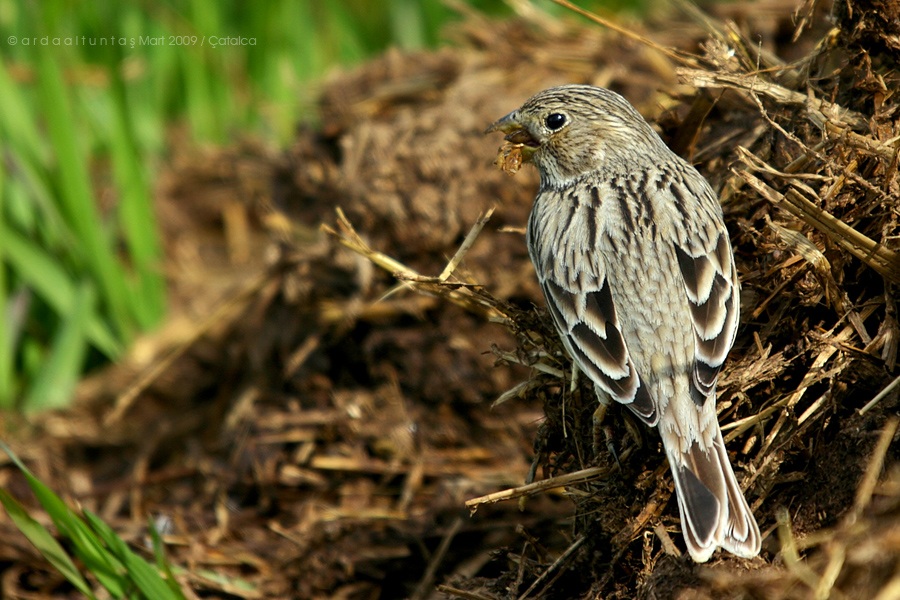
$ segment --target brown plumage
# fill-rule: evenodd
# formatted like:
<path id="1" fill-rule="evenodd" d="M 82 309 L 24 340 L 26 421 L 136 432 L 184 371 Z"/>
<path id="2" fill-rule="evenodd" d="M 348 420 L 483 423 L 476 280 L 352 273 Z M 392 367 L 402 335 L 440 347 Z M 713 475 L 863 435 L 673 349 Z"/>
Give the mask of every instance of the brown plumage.
<path id="1" fill-rule="evenodd" d="M 590 86 L 568 85 L 541 91 L 517 110 L 494 123 L 487 131 L 503 131 L 510 142 L 521 145 L 524 158 L 536 165 L 542 181 L 528 222 L 527 243 L 552 319 L 574 363 L 592 380 L 601 403 L 613 399 L 624 404 L 648 425 L 657 426 L 672 470 L 687 548 L 694 561 L 705 562 L 718 546 L 748 559 L 758 554 L 761 542 L 759 528 L 739 487 L 726 452 L 715 409 L 715 382 L 738 330 L 739 284 L 730 243 L 718 200 L 707 182 L 692 166 L 673 153 L 630 104 L 615 92 Z"/>

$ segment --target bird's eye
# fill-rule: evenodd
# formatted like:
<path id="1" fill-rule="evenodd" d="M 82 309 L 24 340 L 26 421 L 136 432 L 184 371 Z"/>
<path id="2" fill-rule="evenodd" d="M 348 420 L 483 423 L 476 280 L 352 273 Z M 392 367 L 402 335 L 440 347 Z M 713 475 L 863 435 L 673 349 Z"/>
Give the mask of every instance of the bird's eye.
<path id="1" fill-rule="evenodd" d="M 559 129 L 564 126 L 567 120 L 566 116 L 562 114 L 558 113 L 550 113 L 545 119 L 545 123 L 547 127 L 551 130 L 555 131 Z"/>

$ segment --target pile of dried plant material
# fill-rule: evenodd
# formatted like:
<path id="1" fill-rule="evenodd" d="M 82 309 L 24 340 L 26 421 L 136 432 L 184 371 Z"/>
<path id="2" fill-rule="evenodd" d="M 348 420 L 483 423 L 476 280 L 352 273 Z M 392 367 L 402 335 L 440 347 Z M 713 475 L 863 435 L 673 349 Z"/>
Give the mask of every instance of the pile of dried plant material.
<path id="1" fill-rule="evenodd" d="M 473 14 L 449 33 L 455 45 L 437 52 L 391 53 L 323 85 L 319 124 L 301 129 L 293 146 L 284 154 L 249 144 L 196 157 L 177 154 L 159 190 L 176 314 L 162 333 L 139 344 L 130 361 L 86 380 L 78 407 L 3 434 L 45 482 L 99 515 L 140 548 L 148 513 L 163 525 L 171 559 L 187 568 L 182 580 L 205 598 L 897 598 L 900 502 L 896 413 L 898 197 L 900 2 L 807 2 L 798 8 L 768 0 L 700 10 L 680 3 L 642 26 L 555 19 L 522 1 L 518 20 L 495 23 Z M 610 412 L 617 462 L 591 435 L 595 396 L 583 377 L 573 382 L 570 365 L 549 325 L 522 236 L 538 178 L 529 166 L 511 178 L 491 164 L 499 141 L 481 136 L 485 127 L 540 89 L 567 82 L 599 84 L 623 93 L 719 190 L 743 285 L 741 329 L 719 384 L 719 415 L 736 470 L 765 535 L 761 557 L 746 562 L 722 553 L 700 567 L 683 555 L 671 480 L 655 434 L 632 422 L 625 409 Z M 70 598 L 72 592 L 2 516 L 0 520 L 0 580 L 5 598 Z M 25 498 L 23 482 L 8 465 L 0 468 L 0 485 Z"/>

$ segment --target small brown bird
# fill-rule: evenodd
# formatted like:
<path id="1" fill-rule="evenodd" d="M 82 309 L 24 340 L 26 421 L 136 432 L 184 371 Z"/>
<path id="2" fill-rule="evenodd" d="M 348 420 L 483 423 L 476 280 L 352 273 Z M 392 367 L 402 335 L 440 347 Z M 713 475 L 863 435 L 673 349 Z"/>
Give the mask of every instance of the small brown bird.
<path id="1" fill-rule="evenodd" d="M 592 380 L 602 404 L 610 397 L 626 406 L 649 426 L 657 426 L 672 470 L 686 547 L 694 561 L 706 562 L 718 546 L 746 559 L 759 554 L 761 539 L 759 528 L 739 487 L 726 452 L 715 409 L 715 390 L 718 374 L 735 339 L 739 314 L 739 280 L 719 201 L 707 182 L 692 166 L 671 151 L 637 111 L 622 96 L 605 89 L 582 85 L 568 85 L 544 90 L 489 127 L 486 133 L 500 131 L 540 173 L 540 186 L 527 226 L 527 244 L 553 321 L 574 364 Z"/>

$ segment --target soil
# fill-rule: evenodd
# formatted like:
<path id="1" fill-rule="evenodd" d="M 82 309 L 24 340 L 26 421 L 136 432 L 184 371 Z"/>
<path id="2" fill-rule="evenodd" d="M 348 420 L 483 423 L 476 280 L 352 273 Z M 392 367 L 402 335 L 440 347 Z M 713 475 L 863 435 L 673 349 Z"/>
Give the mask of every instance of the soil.
<path id="1" fill-rule="evenodd" d="M 290 149 L 276 150 L 252 141 L 204 151 L 178 141 L 158 187 L 158 212 L 167 246 L 172 315 L 161 331 L 140 341 L 127 359 L 84 380 L 74 409 L 6 423 L 4 437 L 39 477 L 74 504 L 95 511 L 136 548 L 144 548 L 148 514 L 162 529 L 171 561 L 186 568 L 182 582 L 202 598 L 896 598 L 900 565 L 900 472 L 896 389 L 870 408 L 865 405 L 897 377 L 898 190 L 897 158 L 900 1 L 788 5 L 774 2 L 715 6 L 704 18 L 670 11 L 619 31 L 536 13 L 500 23 L 473 14 L 447 33 L 453 44 L 435 52 L 391 53 L 324 83 L 318 120 L 301 126 Z M 672 484 L 658 438 L 615 406 L 608 415 L 615 456 L 593 434 L 594 393 L 583 377 L 573 384 L 570 364 L 551 328 L 525 248 L 523 231 L 538 179 L 532 168 L 510 177 L 493 165 L 500 139 L 481 135 L 486 126 L 540 89 L 567 82 L 593 83 L 621 92 L 719 189 L 743 285 L 741 331 L 718 385 L 720 417 L 733 463 L 764 534 L 762 554 L 749 561 L 718 552 L 708 564 L 695 565 L 684 553 Z M 4 516 L 0 515 L 0 583 L 3 598 L 71 598 L 76 594 Z M 452 275 L 439 277 L 481 215 L 492 214 Z M 0 486 L 34 506 L 21 475 L 9 463 L 0 467 Z M 504 502 L 466 502 L 502 490 L 513 490 Z M 558 477 L 539 492 L 525 485 Z"/>

